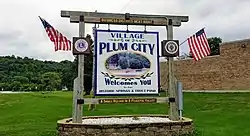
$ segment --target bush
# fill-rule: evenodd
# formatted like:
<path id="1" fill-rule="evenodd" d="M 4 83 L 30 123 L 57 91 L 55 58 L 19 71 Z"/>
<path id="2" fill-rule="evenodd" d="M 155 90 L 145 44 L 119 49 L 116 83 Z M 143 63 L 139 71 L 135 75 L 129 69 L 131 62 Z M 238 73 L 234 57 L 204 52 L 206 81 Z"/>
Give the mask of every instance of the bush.
<path id="1" fill-rule="evenodd" d="M 9 84 L 5 83 L 0 83 L 0 90 L 1 92 L 3 88 L 4 91 L 9 90 L 10 90 L 9 87 L 10 89 Z"/>
<path id="2" fill-rule="evenodd" d="M 142 69 L 143 67 L 142 63 L 138 60 L 136 59 L 132 59 L 128 62 L 131 64 L 129 64 L 131 69 Z"/>
<path id="3" fill-rule="evenodd" d="M 150 62 L 148 61 L 144 61 L 143 64 L 144 68 L 150 68 Z"/>
<path id="4" fill-rule="evenodd" d="M 118 62 L 118 64 L 121 68 L 122 69 L 127 69 L 128 67 L 128 62 L 126 58 L 122 57 L 121 57 Z"/>

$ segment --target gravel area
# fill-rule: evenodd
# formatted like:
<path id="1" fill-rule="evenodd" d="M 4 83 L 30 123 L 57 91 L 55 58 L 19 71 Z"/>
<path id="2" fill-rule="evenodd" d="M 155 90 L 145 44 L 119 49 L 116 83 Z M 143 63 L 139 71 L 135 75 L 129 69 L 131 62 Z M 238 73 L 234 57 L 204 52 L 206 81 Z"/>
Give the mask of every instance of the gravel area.
<path id="1" fill-rule="evenodd" d="M 167 118 L 161 117 L 134 117 L 136 118 L 130 117 L 122 117 L 120 118 L 104 118 L 88 119 L 83 119 L 82 123 L 85 124 L 97 124 L 95 125 L 100 124 L 129 124 L 146 123 L 158 123 L 169 122 L 171 121 Z"/>

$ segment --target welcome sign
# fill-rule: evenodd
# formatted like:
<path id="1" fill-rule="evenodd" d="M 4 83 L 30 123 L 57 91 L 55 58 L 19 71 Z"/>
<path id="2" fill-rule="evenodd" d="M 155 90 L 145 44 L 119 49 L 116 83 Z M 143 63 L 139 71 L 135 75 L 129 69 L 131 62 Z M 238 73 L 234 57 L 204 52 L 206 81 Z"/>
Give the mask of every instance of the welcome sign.
<path id="1" fill-rule="evenodd" d="M 141 94 L 154 95 L 158 94 L 160 80 L 159 79 L 159 33 L 157 32 L 132 31 L 106 30 L 96 30 L 95 34 L 95 52 L 96 56 L 95 65 L 95 95 L 137 95 Z"/>

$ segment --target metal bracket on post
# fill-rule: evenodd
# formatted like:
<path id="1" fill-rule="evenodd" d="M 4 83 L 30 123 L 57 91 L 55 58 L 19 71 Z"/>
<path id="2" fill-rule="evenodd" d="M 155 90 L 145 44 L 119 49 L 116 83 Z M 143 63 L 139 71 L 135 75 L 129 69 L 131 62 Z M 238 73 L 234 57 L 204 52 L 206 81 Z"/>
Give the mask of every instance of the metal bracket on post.
<path id="1" fill-rule="evenodd" d="M 129 20 L 130 18 L 130 13 L 125 13 L 125 20 Z"/>
<path id="2" fill-rule="evenodd" d="M 81 15 L 79 20 L 80 22 L 84 22 L 84 17 L 85 16 Z"/>
<path id="3" fill-rule="evenodd" d="M 110 31 L 110 24 L 108 24 L 108 31 Z"/>
<path id="4" fill-rule="evenodd" d="M 144 27 L 144 33 L 147 33 L 146 26 L 145 24 Z"/>
<path id="5" fill-rule="evenodd" d="M 168 25 L 172 25 L 173 24 L 172 19 L 169 19 Z"/>
<path id="6" fill-rule="evenodd" d="M 170 104 L 171 103 L 177 102 L 176 101 L 174 97 L 170 97 L 169 100 Z"/>
<path id="7" fill-rule="evenodd" d="M 77 104 L 81 104 L 79 105 L 84 104 L 84 99 L 77 99 Z"/>

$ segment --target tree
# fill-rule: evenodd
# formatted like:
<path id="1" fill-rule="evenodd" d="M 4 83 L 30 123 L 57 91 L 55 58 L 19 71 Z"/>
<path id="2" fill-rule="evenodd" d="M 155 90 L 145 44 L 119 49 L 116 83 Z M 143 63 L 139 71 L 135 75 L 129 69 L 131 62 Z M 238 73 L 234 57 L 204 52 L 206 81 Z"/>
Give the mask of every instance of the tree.
<path id="1" fill-rule="evenodd" d="M 62 76 L 61 75 L 62 79 L 62 86 L 66 86 L 68 90 L 73 90 L 73 80 L 76 78 L 77 74 L 76 76 L 77 68 L 76 63 L 71 64 L 73 63 L 69 61 L 63 61 L 59 63 L 61 64 L 65 67 L 63 67 L 61 72 L 60 72 Z M 73 61 L 76 61 L 76 57 L 75 60 Z"/>
<path id="2" fill-rule="evenodd" d="M 14 76 L 13 79 L 13 81 L 16 81 L 22 83 L 20 84 L 24 84 L 29 83 L 29 79 L 27 77 L 21 76 Z"/>
<path id="3" fill-rule="evenodd" d="M 21 83 L 17 81 L 14 81 L 12 84 L 12 91 L 20 91 L 21 85 Z"/>
<path id="4" fill-rule="evenodd" d="M 138 55 L 138 60 L 142 63 L 144 68 L 150 68 L 150 61 L 145 57 L 141 55 Z"/>
<path id="5" fill-rule="evenodd" d="M 142 61 L 141 63 L 138 59 L 132 59 L 128 62 L 131 63 L 129 65 L 131 69 L 142 69 L 143 67 Z"/>
<path id="6" fill-rule="evenodd" d="M 121 57 L 118 62 L 118 64 L 121 68 L 122 69 L 127 69 L 129 65 L 128 64 L 128 60 L 126 58 L 122 57 Z"/>
<path id="7" fill-rule="evenodd" d="M 77 74 L 77 65 L 76 61 L 74 62 L 65 60 L 65 61 L 58 62 L 50 61 L 41 61 L 26 57 L 22 58 L 21 57 L 12 55 L 13 56 L 0 56 L 0 79 L 1 87 L 5 90 L 13 90 L 13 86 L 15 88 L 14 89 L 22 91 L 29 90 L 33 91 L 37 90 L 38 91 L 42 89 L 42 87 L 47 86 L 42 84 L 41 80 L 44 73 L 51 72 L 56 72 L 60 76 L 61 82 L 59 90 L 61 86 L 65 86 L 69 89 L 72 90 L 73 86 L 73 81 Z M 33 88 L 34 85 L 36 89 L 32 89 Z"/>
<path id="8" fill-rule="evenodd" d="M 220 44 L 222 43 L 222 39 L 219 37 L 212 37 L 207 39 L 208 41 L 208 43 L 210 47 L 211 52 L 209 56 L 218 55 L 220 54 Z M 193 56 L 190 50 L 189 53 L 189 57 L 191 57 L 192 59 Z"/>
<path id="9" fill-rule="evenodd" d="M 91 55 L 85 55 L 84 58 L 85 58 L 84 61 L 84 90 L 85 90 L 87 94 L 89 94 L 92 88 L 92 78 L 93 62 L 93 54 L 89 54 Z"/>
<path id="10" fill-rule="evenodd" d="M 217 55 L 221 54 L 220 53 L 220 47 L 219 47 L 222 42 L 222 39 L 219 37 L 211 37 L 213 38 L 208 38 L 208 42 L 211 50 L 211 52 L 210 56 Z"/>
<path id="11" fill-rule="evenodd" d="M 150 68 L 150 63 L 146 58 L 143 62 L 144 69 L 145 68 Z"/>
<path id="12" fill-rule="evenodd" d="M 58 89 L 61 89 L 61 79 L 59 74 L 55 72 L 46 72 L 48 73 L 44 73 L 42 76 L 41 81 L 44 86 L 45 90 L 48 91 L 54 91 Z"/>

